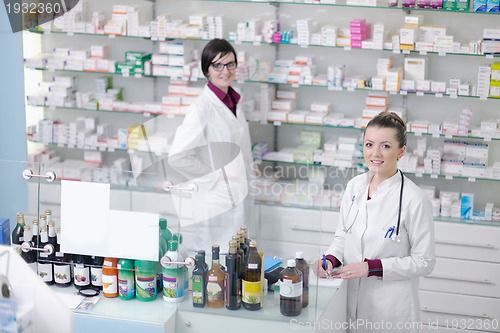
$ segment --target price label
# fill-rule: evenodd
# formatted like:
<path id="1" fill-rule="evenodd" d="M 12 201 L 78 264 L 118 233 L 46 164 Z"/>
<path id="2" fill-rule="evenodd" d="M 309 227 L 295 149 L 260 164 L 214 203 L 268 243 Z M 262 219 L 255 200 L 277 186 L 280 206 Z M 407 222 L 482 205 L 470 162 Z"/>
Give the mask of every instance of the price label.
<path id="1" fill-rule="evenodd" d="M 261 120 L 258 122 L 262 125 L 265 125 L 269 123 L 265 120 Z"/>
<path id="2" fill-rule="evenodd" d="M 400 93 L 402 95 L 406 95 L 409 93 L 405 90 L 401 90 Z"/>
<path id="3" fill-rule="evenodd" d="M 299 88 L 299 84 L 295 83 L 291 85 L 293 86 L 291 87 L 295 88 Z"/>
<path id="4" fill-rule="evenodd" d="M 453 99 L 457 99 L 457 94 L 454 94 L 450 95 L 450 98 Z"/>
<path id="5" fill-rule="evenodd" d="M 334 91 L 335 89 L 336 91 L 336 87 L 335 87 L 331 85 L 329 85 L 327 89 L 330 90 Z"/>
<path id="6" fill-rule="evenodd" d="M 122 69 L 122 76 L 125 77 L 129 77 L 129 71 L 128 70 L 124 71 Z"/>
<path id="7" fill-rule="evenodd" d="M 488 59 L 494 59 L 494 58 L 493 54 L 487 54 L 486 57 Z"/>
<path id="8" fill-rule="evenodd" d="M 260 46 L 261 44 L 261 42 L 259 41 L 254 41 L 253 44 L 255 46 Z"/>
<path id="9" fill-rule="evenodd" d="M 438 174 L 431 174 L 431 178 L 434 179 L 438 179 Z"/>
<path id="10" fill-rule="evenodd" d="M 452 180 L 453 178 L 453 176 L 451 175 L 446 175 L 445 178 L 447 180 Z"/>
<path id="11" fill-rule="evenodd" d="M 303 44 L 299 46 L 302 48 L 308 48 L 308 44 Z"/>
<path id="12" fill-rule="evenodd" d="M 453 138 L 453 135 L 448 133 L 446 135 L 445 133 L 445 138 L 449 139 Z"/>
<path id="13" fill-rule="evenodd" d="M 182 81 L 189 81 L 189 77 L 185 76 L 183 76 L 182 79 Z"/>
<path id="14" fill-rule="evenodd" d="M 420 55 L 427 55 L 427 51 L 420 51 L 420 53 L 419 51 Z"/>
<path id="15" fill-rule="evenodd" d="M 192 76 L 192 78 L 191 76 L 189 80 L 192 82 L 196 82 L 199 80 L 197 78 Z"/>
<path id="16" fill-rule="evenodd" d="M 440 136 L 440 134 L 438 133 L 433 133 L 432 136 L 434 138 L 439 138 Z"/>
<path id="17" fill-rule="evenodd" d="M 393 49 L 392 53 L 393 52 L 395 54 L 400 54 L 400 50 L 396 49 Z"/>
<path id="18" fill-rule="evenodd" d="M 144 112 L 143 115 L 145 117 L 151 117 L 151 113 L 147 112 Z"/>
<path id="19" fill-rule="evenodd" d="M 487 100 L 487 96 L 480 96 L 480 98 L 479 99 L 483 101 Z"/>
<path id="20" fill-rule="evenodd" d="M 415 173 L 415 176 L 419 178 L 421 178 L 423 176 L 422 173 L 418 172 L 419 173 Z"/>
<path id="21" fill-rule="evenodd" d="M 443 93 L 436 93 L 435 96 L 437 98 L 442 98 L 443 97 Z"/>
<path id="22" fill-rule="evenodd" d="M 110 34 L 107 36 L 111 39 L 112 39 L 116 38 L 116 35 L 114 34 Z"/>
<path id="23" fill-rule="evenodd" d="M 389 93 L 392 95 L 396 95 L 399 93 L 396 91 L 391 90 Z"/>
<path id="24" fill-rule="evenodd" d="M 355 90 L 355 88 L 353 87 L 349 87 L 348 86 L 347 91 L 352 92 L 356 91 Z"/>
<path id="25" fill-rule="evenodd" d="M 99 147 L 99 151 L 106 151 L 106 147 Z"/>
<path id="26" fill-rule="evenodd" d="M 90 145 L 89 150 L 97 150 L 97 147 L 95 146 L 91 146 Z"/>
<path id="27" fill-rule="evenodd" d="M 339 86 L 337 86 L 337 88 L 336 86 L 334 90 L 339 91 L 343 91 L 343 88 Z"/>
<path id="28" fill-rule="evenodd" d="M 278 121 L 274 121 L 276 122 L 273 122 L 274 126 L 281 126 L 282 122 Z"/>
<path id="29" fill-rule="evenodd" d="M 65 147 L 65 145 L 61 143 L 60 142 L 57 146 L 61 148 Z"/>
<path id="30" fill-rule="evenodd" d="M 68 31 L 67 36 L 74 36 L 74 32 L 69 32 Z"/>
<path id="31" fill-rule="evenodd" d="M 437 54 L 440 56 L 446 56 L 446 52 L 445 51 L 441 51 Z"/>
<path id="32" fill-rule="evenodd" d="M 152 37 L 151 38 L 152 41 L 157 41 L 158 39 L 158 37 L 156 36 L 154 36 Z"/>
<path id="33" fill-rule="evenodd" d="M 110 152 L 114 152 L 116 150 L 113 148 L 108 148 L 109 153 Z"/>
<path id="34" fill-rule="evenodd" d="M 420 96 L 424 96 L 424 92 L 420 91 L 416 92 L 416 95 L 422 97 Z"/>
<path id="35" fill-rule="evenodd" d="M 403 50 L 403 54 L 408 54 L 406 55 L 410 54 L 410 50 Z"/>
<path id="36" fill-rule="evenodd" d="M 345 46 L 344 49 L 346 51 L 350 51 L 353 49 L 349 46 Z"/>
<path id="37" fill-rule="evenodd" d="M 476 178 L 474 177 L 469 177 L 468 180 L 470 182 L 475 182 L 476 180 Z"/>
<path id="38" fill-rule="evenodd" d="M 167 39 L 163 36 L 162 36 L 157 39 L 160 41 L 164 41 Z"/>
<path id="39" fill-rule="evenodd" d="M 137 73 L 133 76 L 136 78 L 142 78 L 142 74 Z"/>
<path id="40" fill-rule="evenodd" d="M 418 137 L 422 136 L 422 132 L 414 132 L 414 135 Z"/>
<path id="41" fill-rule="evenodd" d="M 491 137 L 487 136 L 486 136 L 482 139 L 486 142 L 490 142 L 492 139 Z"/>

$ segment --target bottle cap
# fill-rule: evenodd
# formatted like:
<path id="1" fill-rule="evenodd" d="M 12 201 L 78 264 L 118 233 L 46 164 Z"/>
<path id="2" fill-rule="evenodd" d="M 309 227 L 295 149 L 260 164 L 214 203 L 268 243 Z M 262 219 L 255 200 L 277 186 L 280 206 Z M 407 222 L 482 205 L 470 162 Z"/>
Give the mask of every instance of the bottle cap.
<path id="1" fill-rule="evenodd" d="M 302 259 L 304 258 L 303 251 L 296 251 L 296 256 L 294 256 L 298 259 Z"/>
<path id="2" fill-rule="evenodd" d="M 167 226 L 167 220 L 164 218 L 160 218 L 159 221 L 159 225 L 161 229 L 165 229 Z"/>
<path id="3" fill-rule="evenodd" d="M 169 241 L 168 242 L 168 251 L 177 251 L 178 247 L 178 242 L 175 240 L 171 240 Z"/>
<path id="4" fill-rule="evenodd" d="M 295 259 L 288 259 L 287 262 L 287 266 L 290 267 L 296 267 L 296 264 Z"/>
<path id="5" fill-rule="evenodd" d="M 250 247 L 256 247 L 257 246 L 257 242 L 255 240 L 251 240 L 249 244 Z"/>
<path id="6" fill-rule="evenodd" d="M 177 233 L 173 234 L 173 240 L 179 241 L 177 242 L 180 244 L 182 244 L 183 240 L 183 237 L 181 233 Z"/>
<path id="7" fill-rule="evenodd" d="M 33 225 L 38 225 L 39 223 L 37 219 L 34 219 L 32 222 Z"/>

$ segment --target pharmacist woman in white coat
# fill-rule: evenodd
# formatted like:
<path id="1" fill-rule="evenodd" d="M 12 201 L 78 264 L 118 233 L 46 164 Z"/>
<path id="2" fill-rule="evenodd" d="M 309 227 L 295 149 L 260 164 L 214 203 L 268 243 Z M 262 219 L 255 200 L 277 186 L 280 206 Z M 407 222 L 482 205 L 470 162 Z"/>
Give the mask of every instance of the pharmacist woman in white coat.
<path id="1" fill-rule="evenodd" d="M 364 159 L 370 170 L 366 173 L 355 177 L 348 183 L 341 206 L 339 223 L 332 243 L 326 252 L 325 260 L 317 260 L 313 266 L 315 273 L 321 277 L 329 277 L 346 279 L 347 287 L 347 326 L 349 332 L 417 332 L 419 327 L 419 277 L 430 274 L 435 264 L 434 243 L 434 232 L 431 201 L 426 194 L 397 168 L 397 162 L 406 151 L 406 127 L 404 121 L 394 113 L 383 112 L 370 121 L 365 130 L 363 141 Z"/>
<path id="2" fill-rule="evenodd" d="M 192 220 L 181 220 L 181 226 L 190 223 L 196 223 L 193 227 L 195 232 L 194 249 L 210 250 L 212 245 L 219 244 L 223 253 L 229 242 L 242 225 L 249 223 L 253 203 L 249 184 L 253 175 L 250 135 L 247 122 L 242 111 L 238 106 L 240 95 L 230 86 L 235 78 L 235 72 L 238 64 L 236 52 L 230 43 L 223 39 L 214 39 L 209 42 L 202 51 L 201 68 L 208 81 L 201 94 L 194 104 L 190 107 L 182 124 L 177 130 L 169 154 L 169 164 L 176 175 L 182 178 L 175 184 L 180 187 L 193 183 L 198 186 L 198 192 L 192 194 Z"/>

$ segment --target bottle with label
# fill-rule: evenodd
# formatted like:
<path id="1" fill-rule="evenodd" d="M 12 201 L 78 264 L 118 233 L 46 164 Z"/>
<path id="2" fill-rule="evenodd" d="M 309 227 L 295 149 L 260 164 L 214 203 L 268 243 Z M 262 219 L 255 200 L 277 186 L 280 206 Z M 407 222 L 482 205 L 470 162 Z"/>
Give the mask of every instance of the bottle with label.
<path id="1" fill-rule="evenodd" d="M 243 307 L 248 310 L 257 310 L 261 309 L 262 303 L 262 282 L 261 278 L 262 272 L 262 259 L 257 250 L 257 244 L 255 240 L 250 240 L 249 251 L 245 266 L 245 272 L 242 284 L 242 299 Z"/>
<path id="2" fill-rule="evenodd" d="M 301 271 L 302 275 L 303 286 L 302 299 L 302 307 L 305 307 L 304 308 L 308 306 L 309 292 L 309 267 L 307 262 L 304 258 L 303 253 L 302 251 L 297 251 L 296 254 L 296 268 Z"/>
<path id="3" fill-rule="evenodd" d="M 96 256 L 92 256 L 91 259 L 92 263 L 90 269 L 91 279 L 91 283 L 92 287 L 101 290 L 103 289 L 102 278 L 102 270 L 104 259 L 103 257 Z"/>
<path id="4" fill-rule="evenodd" d="M 206 262 L 206 254 L 205 250 L 199 250 L 197 253 L 201 255 L 202 255 L 203 259 L 205 274 L 206 275 L 208 274 L 209 268 L 207 263 Z"/>
<path id="5" fill-rule="evenodd" d="M 18 213 L 17 214 L 17 224 L 15 228 L 13 230 L 11 234 L 11 244 L 20 246 L 24 240 L 24 229 L 25 223 L 24 214 L 20 212 Z M 19 255 L 21 255 L 22 251 L 20 247 L 19 246 L 16 250 Z"/>
<path id="6" fill-rule="evenodd" d="M 224 291 L 224 280 L 225 278 L 224 273 L 221 269 L 219 257 L 220 248 L 219 245 L 212 245 L 212 264 L 211 268 L 208 272 L 207 277 L 207 303 L 208 307 L 215 308 L 219 308 L 223 307 L 225 302 Z"/>
<path id="7" fill-rule="evenodd" d="M 40 251 L 39 255 L 38 266 L 38 274 L 42 280 L 48 285 L 54 285 L 53 270 L 53 263 L 55 256 L 55 250 L 52 245 L 48 243 L 48 239 L 47 226 L 45 226 L 40 229 L 39 235 L 40 242 L 39 247 L 44 248 L 48 245 L 51 250 L 51 254 L 45 253 L 44 251 Z"/>
<path id="8" fill-rule="evenodd" d="M 32 221 L 32 241 L 35 248 L 38 248 L 39 246 L 40 241 L 39 240 L 39 223 L 37 219 L 36 219 Z"/>
<path id="9" fill-rule="evenodd" d="M 79 254 L 73 254 L 73 279 L 74 285 L 77 289 L 81 289 L 90 286 L 90 271 L 89 260 L 88 256 L 83 255 Z"/>
<path id="10" fill-rule="evenodd" d="M 203 255 L 198 253 L 195 257 L 195 266 L 192 273 L 192 287 L 193 303 L 193 307 L 199 307 L 201 308 L 205 306 L 206 302 L 206 280 L 205 263 L 203 257 Z"/>
<path id="11" fill-rule="evenodd" d="M 135 260 L 134 262 L 136 273 L 135 279 L 136 285 L 136 300 L 147 302 L 156 299 L 157 293 L 157 281 L 156 262 L 152 261 L 139 260 Z"/>
<path id="12" fill-rule="evenodd" d="M 232 310 L 238 310 L 241 306 L 241 281 L 239 277 L 239 273 L 240 265 L 241 258 L 237 252 L 237 242 L 233 240 L 229 242 L 229 253 L 226 257 L 226 276 L 225 305 L 227 309 Z"/>
<path id="13" fill-rule="evenodd" d="M 174 233 L 173 236 L 173 240 L 176 240 L 178 243 L 178 249 L 180 256 L 184 259 L 188 258 L 188 255 L 185 249 L 182 245 L 183 241 L 183 237 L 181 233 Z M 188 269 L 187 265 L 183 265 L 182 267 L 183 271 L 183 275 L 184 287 L 185 293 L 187 293 L 189 289 L 189 277 L 192 273 L 192 268 Z"/>
<path id="14" fill-rule="evenodd" d="M 134 261 L 129 259 L 120 259 L 117 264 L 118 272 L 118 280 L 119 298 L 125 300 L 130 300 L 135 298 L 135 270 Z"/>
<path id="15" fill-rule="evenodd" d="M 72 282 L 71 275 L 71 255 L 67 254 L 60 251 L 60 229 L 57 230 L 56 245 L 56 249 L 55 258 L 53 269 L 54 267 L 54 281 L 57 287 L 67 287 L 71 286 Z M 49 238 L 49 244 L 51 244 Z"/>
<path id="16" fill-rule="evenodd" d="M 287 262 L 287 268 L 281 271 L 280 276 L 280 311 L 283 316 L 297 316 L 301 314 L 302 308 L 302 274 L 296 267 L 295 259 L 289 259 Z"/>
<path id="17" fill-rule="evenodd" d="M 171 264 L 168 262 L 180 262 L 184 260 L 178 250 L 178 243 L 175 239 L 168 242 L 168 250 L 165 256 L 162 260 L 163 270 L 162 272 L 163 276 L 163 299 L 167 302 L 179 302 L 183 300 L 185 294 L 184 285 L 184 265 L 180 264 Z"/>
<path id="18" fill-rule="evenodd" d="M 117 268 L 118 258 L 105 257 L 103 262 L 102 271 L 102 287 L 103 285 L 102 294 L 106 297 L 113 298 L 118 296 L 118 272 Z"/>
<path id="19" fill-rule="evenodd" d="M 23 249 L 21 255 L 21 256 L 32 270 L 36 272 L 37 270 L 37 250 Z M 30 248 L 33 248 L 34 246 L 32 239 L 33 235 L 32 234 L 31 227 L 27 225 L 26 224 L 23 228 L 23 243 L 27 243 Z"/>
<path id="20" fill-rule="evenodd" d="M 48 222 L 48 231 L 49 243 L 53 245 L 55 248 L 57 245 L 57 235 L 56 231 L 55 224 L 53 221 L 49 221 L 51 222 Z"/>

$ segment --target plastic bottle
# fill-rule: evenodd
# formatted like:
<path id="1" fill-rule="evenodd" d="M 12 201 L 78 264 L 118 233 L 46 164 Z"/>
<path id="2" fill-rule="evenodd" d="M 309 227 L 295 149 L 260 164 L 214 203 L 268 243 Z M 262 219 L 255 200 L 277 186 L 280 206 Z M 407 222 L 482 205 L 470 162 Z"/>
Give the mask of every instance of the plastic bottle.
<path id="1" fill-rule="evenodd" d="M 281 271 L 280 276 L 280 311 L 282 315 L 289 316 L 297 316 L 301 314 L 302 308 L 302 274 L 296 267 L 295 259 L 289 259 L 287 262 L 287 268 Z"/>
<path id="2" fill-rule="evenodd" d="M 304 260 L 303 253 L 302 251 L 297 251 L 296 254 L 296 268 L 300 270 L 302 274 L 303 284 L 302 303 L 302 307 L 305 307 L 304 308 L 308 306 L 309 292 L 309 267 L 306 260 Z"/>
<path id="3" fill-rule="evenodd" d="M 178 250 L 178 242 L 174 240 L 170 240 L 168 243 L 168 250 L 163 260 L 162 258 L 163 272 L 163 299 L 167 302 L 181 302 L 185 295 L 184 284 L 184 265 L 180 264 L 169 264 L 169 262 L 180 262 L 184 260 Z"/>
<path id="4" fill-rule="evenodd" d="M 203 255 L 198 253 L 195 257 L 195 266 L 193 270 L 192 277 L 192 287 L 193 303 L 193 307 L 199 307 L 201 308 L 205 306 L 206 302 L 206 280 L 205 263 L 203 257 Z"/>
<path id="5" fill-rule="evenodd" d="M 156 269 L 156 262 L 152 261 L 138 260 L 134 260 L 136 274 L 135 278 L 136 286 L 135 285 L 136 293 L 136 300 L 147 302 L 156 299 L 157 293 L 157 284 L 156 280 L 157 276 Z"/>
<path id="6" fill-rule="evenodd" d="M 160 231 L 160 236 L 164 239 L 168 246 L 168 241 L 172 240 L 173 238 L 172 234 L 168 228 L 167 227 L 167 221 L 165 218 L 161 218 L 159 219 Z"/>
<path id="7" fill-rule="evenodd" d="M 183 260 L 187 258 L 188 256 L 187 252 L 185 250 L 184 246 L 182 246 L 183 241 L 183 237 L 181 233 L 174 233 L 173 236 L 173 240 L 177 241 L 178 243 L 178 250 L 180 255 Z M 185 265 L 182 266 L 183 271 L 183 275 L 184 287 L 185 293 L 187 293 L 189 289 L 189 277 L 192 273 L 192 268 L 190 269 Z"/>
<path id="8" fill-rule="evenodd" d="M 103 262 L 102 271 L 102 286 L 103 284 L 102 294 L 106 297 L 111 298 L 118 297 L 119 293 L 118 292 L 118 273 L 117 268 L 118 258 L 105 257 Z"/>
<path id="9" fill-rule="evenodd" d="M 120 259 L 117 264 L 118 274 L 118 284 L 119 298 L 125 300 L 129 300 L 135 298 L 135 270 L 134 261 L 129 259 Z"/>

